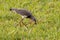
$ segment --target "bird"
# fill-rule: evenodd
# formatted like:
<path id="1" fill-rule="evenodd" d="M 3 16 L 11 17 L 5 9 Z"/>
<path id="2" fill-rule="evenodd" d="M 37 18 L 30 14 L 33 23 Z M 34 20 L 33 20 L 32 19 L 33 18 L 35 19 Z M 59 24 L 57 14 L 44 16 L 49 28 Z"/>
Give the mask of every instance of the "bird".
<path id="1" fill-rule="evenodd" d="M 32 22 L 33 20 L 35 25 L 36 23 L 36 19 L 32 14 L 32 13 L 27 10 L 23 9 L 11 8 L 10 7 L 10 11 L 12 11 L 16 12 L 16 13 L 21 15 L 22 19 L 21 18 L 20 24 L 22 22 L 23 23 L 24 18 L 28 18 L 32 20 Z"/>

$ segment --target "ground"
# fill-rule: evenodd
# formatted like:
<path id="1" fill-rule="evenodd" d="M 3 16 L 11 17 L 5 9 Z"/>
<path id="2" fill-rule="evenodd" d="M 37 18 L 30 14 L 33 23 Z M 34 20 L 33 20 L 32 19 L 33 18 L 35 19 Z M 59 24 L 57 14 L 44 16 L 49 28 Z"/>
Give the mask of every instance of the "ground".
<path id="1" fill-rule="evenodd" d="M 0 40 L 60 40 L 60 0 L 0 0 Z M 18 14 L 9 10 L 11 8 L 16 8 L 21 9 L 25 9 L 31 12 L 32 14 L 33 16 L 34 14 L 35 19 L 36 17 L 37 23 L 36 25 L 28 24 L 29 20 L 30 19 L 24 19 L 24 23 L 29 25 L 27 25 L 28 28 L 26 30 L 26 26 L 23 25 L 22 26 L 18 25 L 17 25 L 21 19 L 21 16 Z"/>

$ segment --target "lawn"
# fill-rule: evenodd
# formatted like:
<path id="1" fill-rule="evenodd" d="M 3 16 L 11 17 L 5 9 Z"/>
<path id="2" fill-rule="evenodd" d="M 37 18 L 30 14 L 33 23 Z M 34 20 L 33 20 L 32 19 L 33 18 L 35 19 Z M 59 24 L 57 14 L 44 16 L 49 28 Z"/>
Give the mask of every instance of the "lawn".
<path id="1" fill-rule="evenodd" d="M 0 0 L 0 40 L 60 40 L 60 0 Z M 23 26 L 17 25 L 21 19 L 21 15 L 20 15 L 15 12 L 13 12 L 9 10 L 11 8 L 24 9 L 25 9 L 31 12 L 32 14 L 36 19 L 37 20 L 37 24 L 35 25 L 32 24 L 28 24 L 29 23 L 30 20 L 28 19 L 24 19 L 24 21 L 23 21 L 26 25 L 27 23 L 28 25 L 27 26 L 21 25 Z M 28 27 L 27 29 L 25 28 Z"/>

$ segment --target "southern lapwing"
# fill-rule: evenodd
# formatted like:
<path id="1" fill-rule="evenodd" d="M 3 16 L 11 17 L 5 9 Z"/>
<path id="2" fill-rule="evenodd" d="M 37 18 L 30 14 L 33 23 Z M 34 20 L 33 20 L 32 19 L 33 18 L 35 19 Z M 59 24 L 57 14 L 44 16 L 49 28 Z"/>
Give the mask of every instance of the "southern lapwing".
<path id="1" fill-rule="evenodd" d="M 22 9 L 10 8 L 10 11 L 14 11 L 22 16 L 22 18 L 20 22 L 20 23 L 24 21 L 23 20 L 24 18 L 28 18 L 32 20 L 33 22 L 34 20 L 34 24 L 36 24 L 36 20 L 34 16 L 31 14 L 32 13 L 26 10 Z"/>

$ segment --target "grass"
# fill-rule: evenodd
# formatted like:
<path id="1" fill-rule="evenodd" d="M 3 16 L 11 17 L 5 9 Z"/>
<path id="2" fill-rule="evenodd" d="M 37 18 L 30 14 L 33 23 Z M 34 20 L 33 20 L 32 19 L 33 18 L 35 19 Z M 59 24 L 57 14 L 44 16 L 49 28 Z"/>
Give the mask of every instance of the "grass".
<path id="1" fill-rule="evenodd" d="M 60 0 L 0 0 L 0 40 L 60 40 Z M 20 26 L 21 25 L 16 26 L 20 20 L 21 18 L 21 16 L 20 15 L 10 11 L 9 9 L 12 8 L 16 8 L 29 10 L 36 18 L 37 20 L 37 25 L 31 25 L 33 24 L 27 25 L 28 29 L 27 31 L 24 25 Z M 26 19 L 25 18 L 24 23 L 28 24 L 29 20 L 30 19 Z"/>

